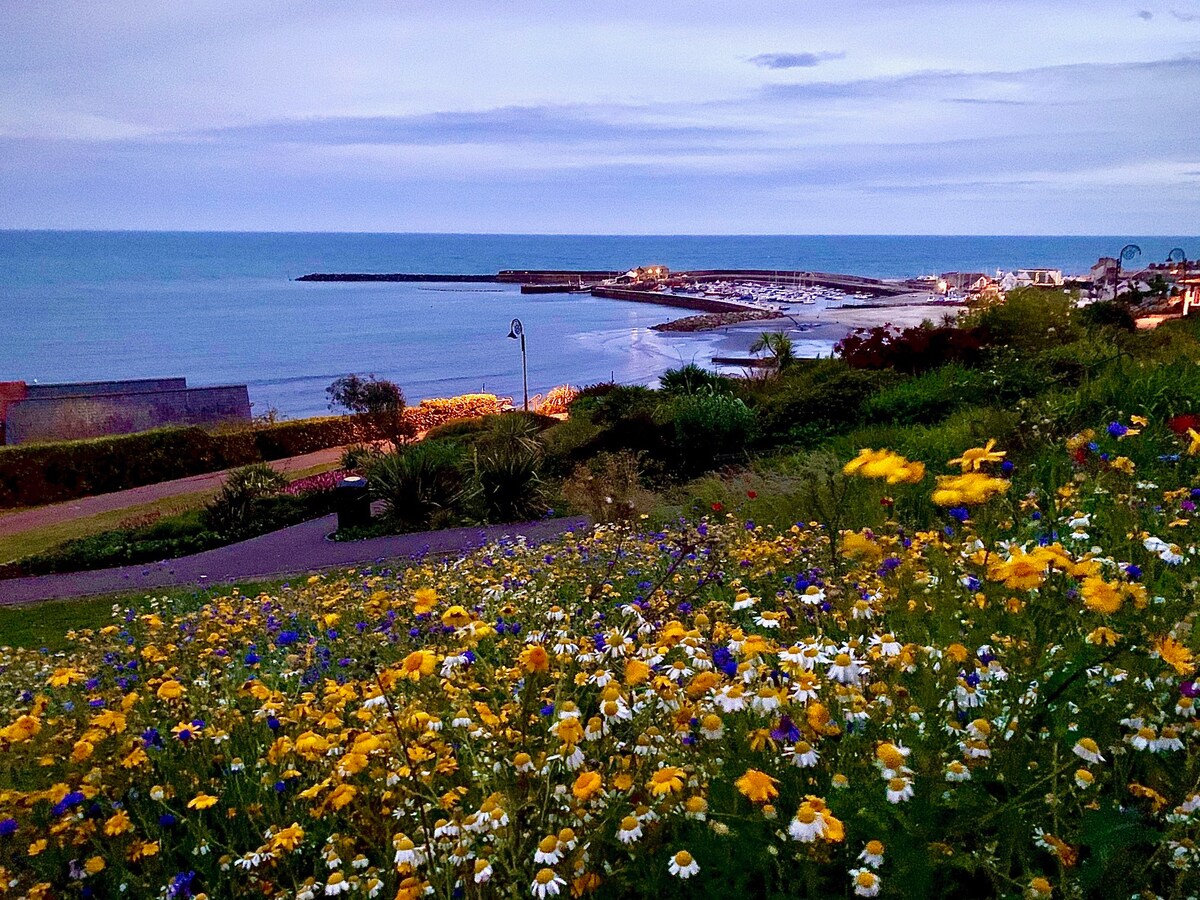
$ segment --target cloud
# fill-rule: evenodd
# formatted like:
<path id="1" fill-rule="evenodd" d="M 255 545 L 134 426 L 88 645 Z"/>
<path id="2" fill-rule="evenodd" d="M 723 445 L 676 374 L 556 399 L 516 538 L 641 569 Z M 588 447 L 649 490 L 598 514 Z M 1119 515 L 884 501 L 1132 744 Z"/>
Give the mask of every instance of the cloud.
<path id="1" fill-rule="evenodd" d="M 1148 22 L 1152 20 L 1154 16 L 1153 12 L 1146 10 L 1141 10 L 1135 15 L 1142 20 Z"/>
<path id="2" fill-rule="evenodd" d="M 613 144 L 662 150 L 714 148 L 724 143 L 749 139 L 761 134 L 760 129 L 728 124 L 695 124 L 664 118 L 661 109 L 653 106 L 624 105 L 552 104 L 537 106 L 511 106 L 473 111 L 450 111 L 413 115 L 385 116 L 346 116 L 280 120 L 179 134 L 176 139 L 251 144 L 289 144 L 327 146 L 547 145 L 570 146 Z"/>
<path id="3" fill-rule="evenodd" d="M 1173 9 L 1170 12 L 1173 17 L 1179 21 L 1188 23 L 1198 21 L 1200 21 L 1200 13 L 1192 13 L 1180 11 Z"/>
<path id="4" fill-rule="evenodd" d="M 820 52 L 784 53 L 765 53 L 750 57 L 747 61 L 762 68 L 775 69 L 810 68 L 818 66 L 823 62 L 845 58 L 845 52 L 824 51 Z"/>

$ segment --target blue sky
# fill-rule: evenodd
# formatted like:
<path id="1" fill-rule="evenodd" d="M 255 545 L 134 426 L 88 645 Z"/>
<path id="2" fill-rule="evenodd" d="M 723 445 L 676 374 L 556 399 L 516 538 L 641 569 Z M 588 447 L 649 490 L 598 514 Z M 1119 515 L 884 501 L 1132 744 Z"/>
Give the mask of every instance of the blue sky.
<path id="1" fill-rule="evenodd" d="M 562 0 L 345 2 L 107 0 L 103 2 L 0 0 L 0 227 L 604 233 L 1197 233 L 1200 220 L 1200 0 L 1101 0 L 811 3 L 803 0 L 568 2 Z"/>

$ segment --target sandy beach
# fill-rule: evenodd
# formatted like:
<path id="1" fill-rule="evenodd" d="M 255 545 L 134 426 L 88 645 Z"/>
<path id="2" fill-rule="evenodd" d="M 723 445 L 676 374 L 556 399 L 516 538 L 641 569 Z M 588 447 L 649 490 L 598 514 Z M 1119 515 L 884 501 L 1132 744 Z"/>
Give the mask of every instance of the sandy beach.
<path id="1" fill-rule="evenodd" d="M 748 357 L 750 347 L 763 332 L 783 331 L 792 338 L 797 356 L 805 357 L 828 356 L 836 343 L 854 330 L 888 324 L 903 328 L 915 326 L 928 319 L 939 324 L 945 316 L 957 317 L 964 308 L 960 305 L 935 301 L 927 294 L 914 293 L 863 304 L 820 304 L 798 307 L 776 318 L 728 325 L 700 332 L 663 332 L 663 338 L 672 342 L 679 354 L 693 356 L 697 363 L 711 365 L 712 357 Z"/>

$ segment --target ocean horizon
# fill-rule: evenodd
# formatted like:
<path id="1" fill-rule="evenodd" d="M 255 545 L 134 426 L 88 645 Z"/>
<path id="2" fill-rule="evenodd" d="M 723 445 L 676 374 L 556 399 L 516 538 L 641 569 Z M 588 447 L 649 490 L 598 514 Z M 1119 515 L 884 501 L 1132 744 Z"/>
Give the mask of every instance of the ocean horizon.
<path id="1" fill-rule="evenodd" d="M 528 333 L 531 394 L 562 383 L 583 384 L 604 380 L 649 384 L 665 369 L 687 362 L 709 363 L 712 338 L 655 333 L 649 327 L 687 314 L 677 309 L 576 295 L 522 296 L 514 285 L 486 284 L 306 283 L 293 280 L 310 272 L 415 272 L 435 274 L 486 274 L 507 268 L 620 269 L 656 262 L 674 269 L 728 267 L 837 272 L 884 278 L 902 278 L 941 272 L 1046 267 L 1082 274 L 1102 255 L 1114 255 L 1127 243 L 1139 244 L 1144 254 L 1129 265 L 1163 261 L 1174 246 L 1200 256 L 1200 238 L 1176 236 L 655 235 L 435 234 L 429 233 L 0 230 L 0 297 L 8 324 L 0 335 L 0 380 L 57 382 L 185 375 L 192 385 L 246 383 L 257 415 L 273 409 L 290 418 L 328 412 L 324 388 L 342 373 L 371 373 L 398 381 L 410 400 L 481 390 L 520 398 L 521 354 L 507 336 L 510 318 L 521 317 Z M 805 348 L 812 353 L 829 352 L 824 345 Z"/>

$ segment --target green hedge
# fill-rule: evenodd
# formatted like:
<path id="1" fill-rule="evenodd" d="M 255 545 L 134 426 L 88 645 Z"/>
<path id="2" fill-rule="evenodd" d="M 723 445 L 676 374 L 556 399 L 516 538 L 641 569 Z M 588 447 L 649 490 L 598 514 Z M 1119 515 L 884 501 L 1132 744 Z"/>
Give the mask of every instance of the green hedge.
<path id="1" fill-rule="evenodd" d="M 164 428 L 135 434 L 84 440 L 0 448 L 0 509 L 45 504 L 135 487 L 249 464 L 298 455 L 322 449 L 392 436 L 396 431 L 394 415 L 320 417 L 233 430 L 223 429 L 210 431 L 197 426 Z"/>

